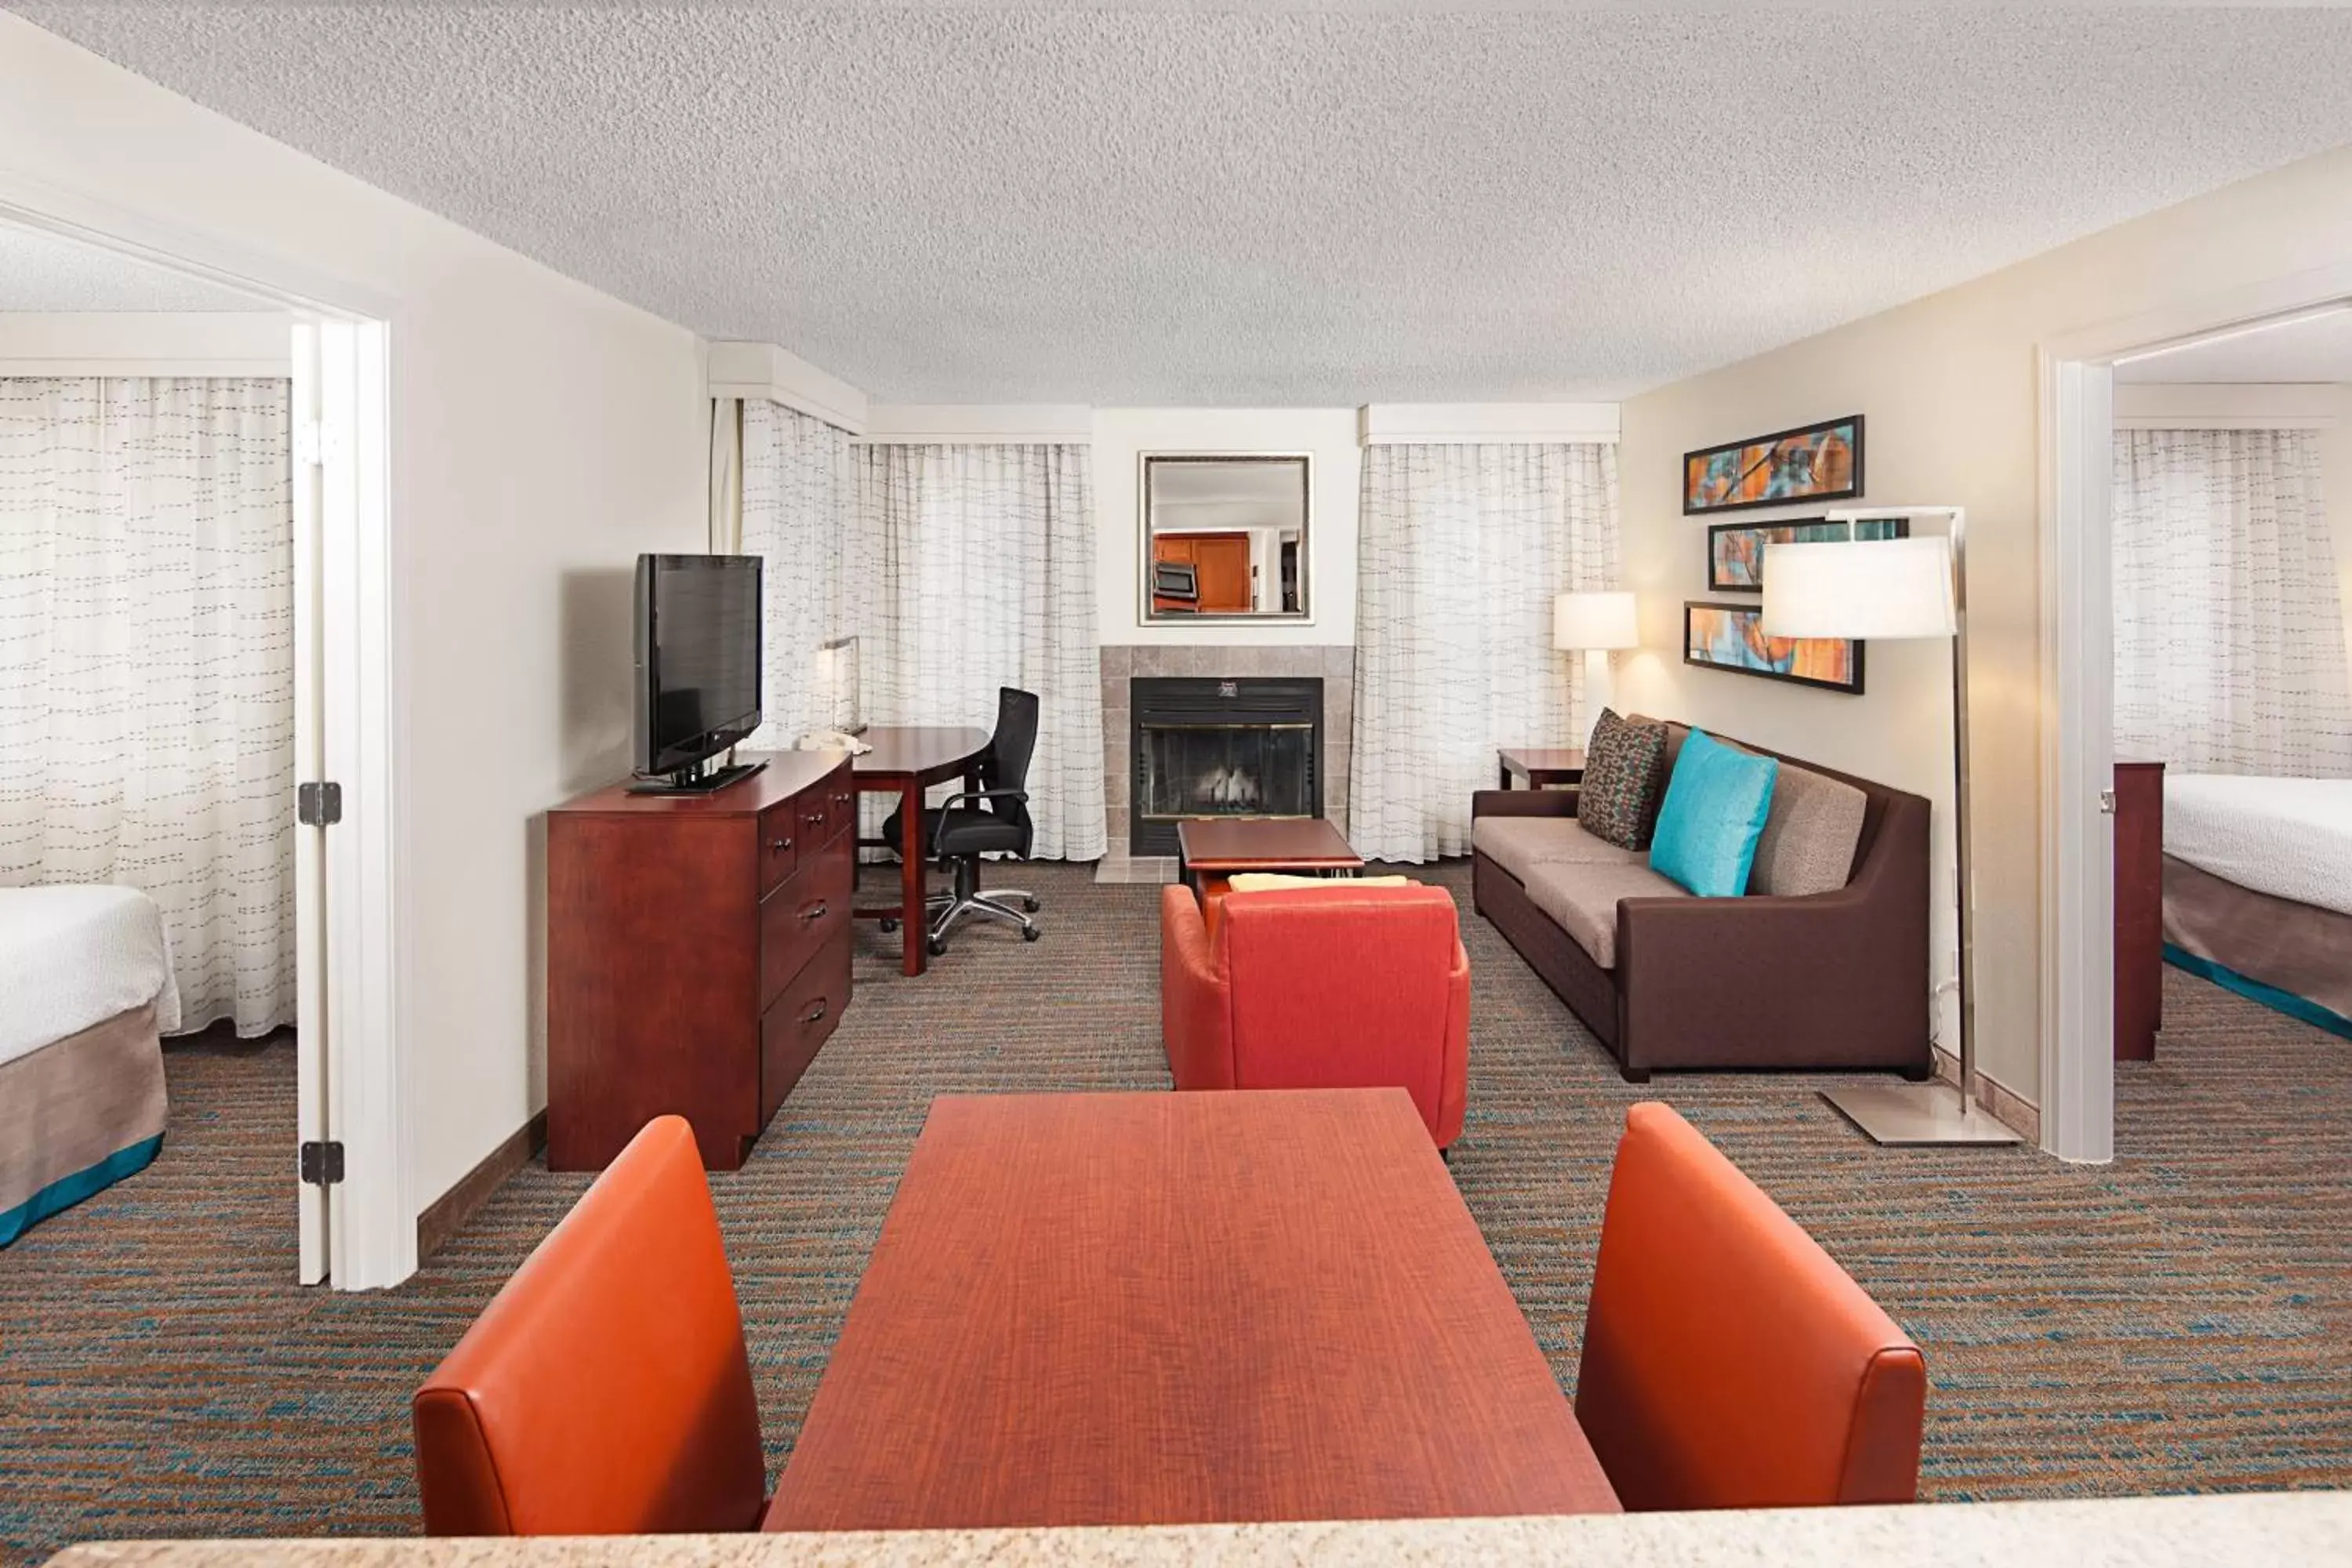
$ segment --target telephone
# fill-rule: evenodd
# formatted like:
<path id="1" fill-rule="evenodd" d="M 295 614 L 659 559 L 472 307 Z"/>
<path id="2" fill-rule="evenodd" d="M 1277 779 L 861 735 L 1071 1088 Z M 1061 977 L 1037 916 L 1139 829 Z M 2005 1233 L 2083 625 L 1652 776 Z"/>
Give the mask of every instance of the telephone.
<path id="1" fill-rule="evenodd" d="M 833 749 L 845 751 L 854 756 L 871 752 L 873 746 L 855 736 L 836 730 L 817 730 L 803 735 L 796 743 L 799 750 L 819 750 Z"/>

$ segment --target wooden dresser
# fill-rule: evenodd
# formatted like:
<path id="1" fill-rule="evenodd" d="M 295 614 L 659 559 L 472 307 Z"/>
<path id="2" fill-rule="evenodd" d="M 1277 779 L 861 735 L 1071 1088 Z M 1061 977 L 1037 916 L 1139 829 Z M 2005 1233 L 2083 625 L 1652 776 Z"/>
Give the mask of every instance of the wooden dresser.
<path id="1" fill-rule="evenodd" d="M 854 890 L 856 798 L 846 755 L 834 751 L 766 754 L 761 772 L 706 796 L 633 795 L 615 784 L 551 810 L 548 826 L 548 1158 L 551 1170 L 601 1170 L 649 1118 L 674 1111 L 691 1121 L 707 1169 L 736 1169 L 831 1032 L 851 999 L 849 919 Z"/>
<path id="2" fill-rule="evenodd" d="M 2156 1037 L 2161 1026 L 2163 946 L 2163 763 L 2116 762 L 2114 765 L 2115 826 L 2114 1058 L 2120 1060 L 2151 1060 L 2156 1056 Z"/>

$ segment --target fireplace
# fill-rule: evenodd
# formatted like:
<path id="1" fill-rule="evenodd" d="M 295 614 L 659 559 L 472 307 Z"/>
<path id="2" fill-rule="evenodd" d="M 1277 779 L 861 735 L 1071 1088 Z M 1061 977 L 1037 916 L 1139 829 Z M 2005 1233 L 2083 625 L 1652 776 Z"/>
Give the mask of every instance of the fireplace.
<path id="1" fill-rule="evenodd" d="M 1177 853 L 1176 826 L 1181 818 L 1208 816 L 1318 817 L 1323 816 L 1323 681 L 1317 678 L 1137 678 L 1130 682 L 1132 783 L 1129 840 L 1133 857 L 1171 857 Z"/>

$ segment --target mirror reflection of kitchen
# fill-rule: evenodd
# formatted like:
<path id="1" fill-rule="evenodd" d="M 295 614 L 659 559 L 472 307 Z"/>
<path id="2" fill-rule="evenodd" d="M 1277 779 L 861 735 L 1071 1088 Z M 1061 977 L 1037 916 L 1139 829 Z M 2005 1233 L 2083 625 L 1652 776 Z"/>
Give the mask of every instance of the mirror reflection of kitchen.
<path id="1" fill-rule="evenodd" d="M 1299 454 L 1147 454 L 1142 457 L 1145 600 L 1150 620 L 1202 616 L 1306 616 L 1310 458 Z"/>

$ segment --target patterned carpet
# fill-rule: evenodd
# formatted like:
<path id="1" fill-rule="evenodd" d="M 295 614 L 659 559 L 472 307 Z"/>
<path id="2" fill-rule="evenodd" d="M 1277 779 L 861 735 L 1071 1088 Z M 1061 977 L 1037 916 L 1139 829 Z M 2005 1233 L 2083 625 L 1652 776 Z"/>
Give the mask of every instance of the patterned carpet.
<path id="1" fill-rule="evenodd" d="M 2026 1152 L 1877 1152 L 1846 1130 L 1801 1078 L 1664 1077 L 1637 1092 L 1492 931 L 1468 914 L 1465 871 L 1437 872 L 1462 898 L 1475 982 L 1470 1110 L 1454 1173 L 1559 1376 L 1570 1386 L 1613 1137 L 1624 1105 L 1643 1095 L 1672 1100 L 1794 1214 L 1925 1346 L 1932 1381 L 1925 1490 L 1940 1500 L 2352 1482 L 2352 1047 L 2175 972 L 2158 1062 L 2119 1068 L 2117 1163 L 2071 1169 Z M 295 1288 L 286 1162 L 292 1124 L 292 1054 L 284 1046 L 175 1048 L 172 1132 L 155 1166 L 0 1252 L 0 1562 L 35 1561 L 76 1538 L 415 1531 L 406 1398 L 495 1288 L 585 1184 L 534 1168 L 514 1180 L 405 1288 L 354 1297 Z M 741 1173 L 714 1177 L 752 1349 L 773 1467 L 784 1460 L 929 1099 L 942 1091 L 1161 1088 L 1156 1008 L 1156 889 L 1095 885 L 1081 868 L 1034 867 L 1021 878 L 1048 899 L 1043 943 L 979 931 L 916 982 L 897 975 L 877 931 L 861 928 L 856 1005 Z"/>

